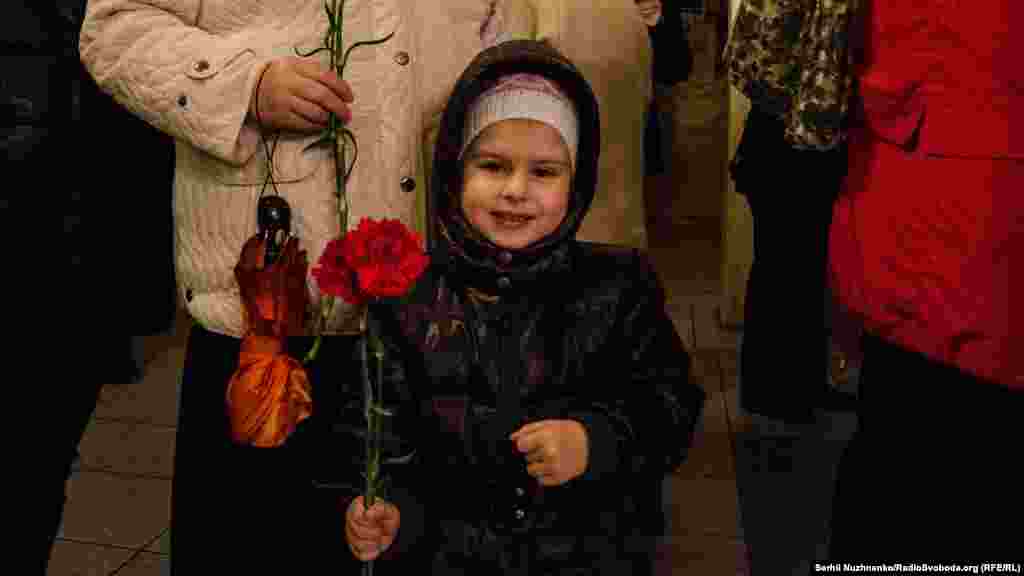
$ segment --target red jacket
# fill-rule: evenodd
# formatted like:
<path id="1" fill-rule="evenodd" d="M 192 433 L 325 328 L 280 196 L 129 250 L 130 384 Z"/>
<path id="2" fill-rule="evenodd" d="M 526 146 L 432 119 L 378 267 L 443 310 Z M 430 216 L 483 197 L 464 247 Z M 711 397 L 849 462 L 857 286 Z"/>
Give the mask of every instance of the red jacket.
<path id="1" fill-rule="evenodd" d="M 831 238 L 832 271 L 836 292 L 844 305 L 861 316 L 867 330 L 896 344 L 1006 386 L 1024 390 L 1024 3 L 1020 0 L 930 0 L 911 2 L 866 0 L 863 68 L 859 70 L 861 121 L 850 133 L 850 171 L 844 192 L 835 207 Z"/>

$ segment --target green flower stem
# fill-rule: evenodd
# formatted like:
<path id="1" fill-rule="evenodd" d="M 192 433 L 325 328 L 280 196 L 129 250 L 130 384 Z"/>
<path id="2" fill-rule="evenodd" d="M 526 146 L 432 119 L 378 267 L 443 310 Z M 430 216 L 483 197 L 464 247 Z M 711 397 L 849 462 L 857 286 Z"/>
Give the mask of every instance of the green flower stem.
<path id="1" fill-rule="evenodd" d="M 380 491 L 379 480 L 381 461 L 381 442 L 383 419 L 387 414 L 382 400 L 384 351 L 374 322 L 369 318 L 367 329 L 361 348 L 365 393 L 364 409 L 367 425 L 366 449 L 367 453 L 364 505 L 367 509 L 372 506 Z M 342 125 L 341 120 L 332 112 L 328 119 L 327 127 L 318 139 L 306 148 L 323 145 L 332 145 L 335 164 L 335 193 L 338 203 L 339 237 L 343 237 L 348 231 L 349 207 L 347 197 L 347 183 L 358 157 L 358 145 L 353 133 Z M 328 27 L 321 47 L 304 54 L 295 50 L 300 56 L 307 57 L 325 50 L 330 53 L 330 68 L 342 79 L 352 50 L 359 47 L 384 43 L 394 36 L 393 32 L 382 38 L 356 42 L 343 52 L 343 17 L 345 0 L 325 0 L 324 7 L 328 21 Z M 308 363 L 317 357 L 333 299 L 325 295 L 325 305 L 320 318 L 320 325 L 315 342 L 303 362 Z M 376 395 L 371 380 L 367 359 L 367 346 L 372 346 L 376 364 Z M 373 576 L 373 561 L 363 563 L 363 574 Z M 347 148 L 350 142 L 353 148 L 351 164 L 347 159 Z"/>
<path id="2" fill-rule="evenodd" d="M 338 211 L 340 234 L 345 234 L 348 230 L 348 212 L 346 188 L 348 174 L 346 169 L 347 165 L 344 138 L 339 142 L 336 137 L 341 123 L 333 111 L 329 118 L 329 132 L 334 138 L 336 196 L 338 201 Z M 331 67 L 338 75 L 343 78 L 344 68 L 343 62 L 339 62 L 340 49 L 343 45 L 343 20 L 344 0 L 333 0 L 334 23 L 333 28 L 333 40 L 331 44 Z"/>
<path id="3" fill-rule="evenodd" d="M 323 336 L 334 302 L 334 297 L 326 294 L 322 295 L 320 314 L 317 319 L 318 327 L 313 345 L 303 360 L 303 364 L 307 365 L 317 357 L 321 346 Z"/>
<path id="4" fill-rule="evenodd" d="M 314 360 L 317 356 L 319 352 L 321 346 L 322 340 L 322 335 L 318 334 L 315 339 L 313 345 L 303 360 L 303 364 L 307 365 Z"/>
<path id="5" fill-rule="evenodd" d="M 379 336 L 377 324 L 371 316 L 367 323 L 367 333 L 364 346 L 371 348 L 375 361 L 375 381 L 365 383 L 368 397 L 367 408 L 367 452 L 366 493 L 364 499 L 364 506 L 368 509 L 373 505 L 378 495 L 380 469 L 381 465 L 381 439 L 383 430 L 383 419 L 386 415 L 383 399 L 383 376 L 384 350 Z M 366 377 L 370 381 L 370 375 L 367 370 Z"/>
<path id="6" fill-rule="evenodd" d="M 382 396 L 383 351 L 376 333 L 376 324 L 372 318 L 367 318 L 367 333 L 363 341 L 364 375 L 365 381 L 367 429 L 366 442 L 367 459 L 365 476 L 366 480 L 364 499 L 364 508 L 368 510 L 375 502 L 378 495 L 379 478 L 381 461 L 380 454 L 380 446 L 382 431 L 382 420 L 384 416 Z M 367 348 L 373 347 L 373 352 L 376 362 L 376 382 L 372 382 L 366 361 Z M 363 576 L 373 576 L 374 561 L 363 562 L 362 570 Z"/>
<path id="7" fill-rule="evenodd" d="M 336 196 L 338 203 L 338 216 L 339 220 L 340 234 L 345 234 L 348 230 L 348 211 L 346 189 L 346 177 L 344 169 L 345 165 L 345 145 L 343 141 L 340 145 L 334 145 L 334 151 L 336 168 L 335 172 L 336 192 Z"/>
<path id="8" fill-rule="evenodd" d="M 348 220 L 349 210 L 346 186 L 358 155 L 358 145 L 352 132 L 343 126 L 341 121 L 334 113 L 330 113 L 327 127 L 318 139 L 306 148 L 322 145 L 330 145 L 334 147 L 333 155 L 336 167 L 335 178 L 340 234 L 344 235 L 348 230 Z M 355 42 L 342 53 L 343 39 L 343 24 L 344 0 L 327 0 L 325 7 L 328 23 L 328 29 L 324 38 L 323 46 L 306 53 L 295 51 L 299 56 L 308 57 L 326 50 L 330 55 L 330 67 L 342 79 L 350 56 L 354 49 L 365 46 L 381 44 L 388 41 L 394 36 L 394 31 L 381 38 Z M 353 145 L 353 158 L 350 164 L 347 159 L 347 139 Z"/>

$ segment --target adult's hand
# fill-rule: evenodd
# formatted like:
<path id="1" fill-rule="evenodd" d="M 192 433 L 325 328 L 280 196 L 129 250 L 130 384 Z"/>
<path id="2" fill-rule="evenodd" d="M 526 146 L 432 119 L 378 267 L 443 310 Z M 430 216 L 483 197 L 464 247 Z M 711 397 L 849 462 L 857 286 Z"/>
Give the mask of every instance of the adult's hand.
<path id="1" fill-rule="evenodd" d="M 327 125 L 329 114 L 333 112 L 344 123 L 350 122 L 351 114 L 348 104 L 354 100 L 350 86 L 333 71 L 310 58 L 288 57 L 271 62 L 264 71 L 262 79 L 255 88 L 250 103 L 249 116 L 260 122 L 263 127 L 275 130 L 309 133 L 319 132 Z"/>

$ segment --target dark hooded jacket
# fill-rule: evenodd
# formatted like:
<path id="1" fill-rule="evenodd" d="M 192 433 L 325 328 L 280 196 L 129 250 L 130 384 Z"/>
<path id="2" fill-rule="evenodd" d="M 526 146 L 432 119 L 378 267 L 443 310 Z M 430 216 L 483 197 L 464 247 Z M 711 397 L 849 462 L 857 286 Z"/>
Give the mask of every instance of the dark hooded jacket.
<path id="1" fill-rule="evenodd" d="M 457 82 L 442 120 L 431 187 L 431 265 L 405 302 L 376 309 L 391 352 L 385 381 L 394 414 L 387 447 L 397 453 L 416 452 L 408 463 L 392 466 L 389 498 L 401 509 L 400 537 L 376 567 L 380 573 L 481 574 L 649 574 L 655 537 L 663 531 L 659 482 L 684 460 L 705 395 L 690 379 L 690 359 L 664 309 L 664 294 L 649 262 L 638 250 L 580 243 L 573 239 L 595 193 L 599 132 L 598 102 L 575 67 L 545 43 L 513 40 L 480 53 Z M 458 206 L 461 170 L 458 158 L 467 106 L 502 75 L 520 72 L 538 73 L 556 82 L 576 104 L 580 137 L 568 214 L 558 230 L 526 249 L 505 252 L 468 226 Z M 526 472 L 526 462 L 507 437 L 524 424 L 543 419 L 576 419 L 585 426 L 590 444 L 588 468 L 583 475 L 559 487 L 542 488 Z M 356 389 L 352 406 L 361 406 Z"/>

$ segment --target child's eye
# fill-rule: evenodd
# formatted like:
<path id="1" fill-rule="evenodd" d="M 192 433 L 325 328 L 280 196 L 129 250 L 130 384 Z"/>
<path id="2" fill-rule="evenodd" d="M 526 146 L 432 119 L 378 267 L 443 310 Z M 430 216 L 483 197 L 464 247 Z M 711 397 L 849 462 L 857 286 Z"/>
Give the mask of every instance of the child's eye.
<path id="1" fill-rule="evenodd" d="M 556 176 L 559 174 L 556 170 L 548 168 L 539 168 L 534 170 L 534 175 L 539 178 L 551 178 Z"/>
<path id="2" fill-rule="evenodd" d="M 500 163 L 491 161 L 487 161 L 479 164 L 478 167 L 482 170 L 492 172 L 496 172 L 501 171 L 502 167 Z"/>

